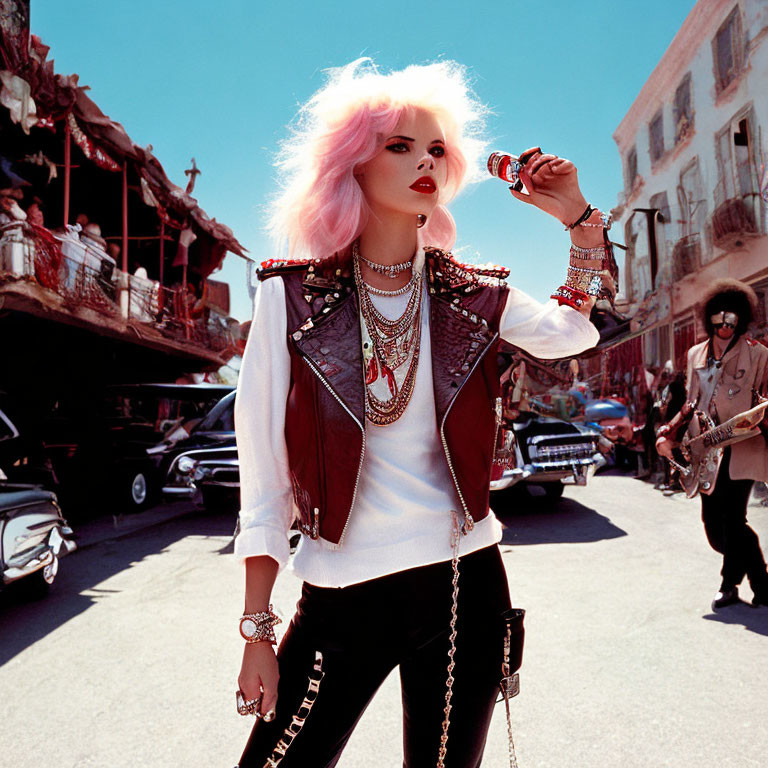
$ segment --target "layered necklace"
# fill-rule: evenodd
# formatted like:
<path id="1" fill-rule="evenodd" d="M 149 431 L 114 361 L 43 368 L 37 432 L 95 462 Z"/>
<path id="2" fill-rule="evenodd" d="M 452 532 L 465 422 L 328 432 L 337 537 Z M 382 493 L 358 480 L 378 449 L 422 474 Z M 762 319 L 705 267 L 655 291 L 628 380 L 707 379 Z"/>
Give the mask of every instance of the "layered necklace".
<path id="1" fill-rule="evenodd" d="M 354 275 L 360 301 L 361 327 L 366 388 L 366 417 L 371 423 L 381 426 L 393 423 L 403 414 L 410 400 L 415 383 L 420 348 L 421 332 L 422 279 L 421 272 L 412 276 L 408 284 L 398 291 L 382 291 L 367 285 L 361 276 L 359 247 L 356 240 L 352 247 Z M 369 294 L 390 295 L 404 294 L 410 286 L 412 291 L 404 311 L 398 319 L 390 320 L 377 310 Z"/>

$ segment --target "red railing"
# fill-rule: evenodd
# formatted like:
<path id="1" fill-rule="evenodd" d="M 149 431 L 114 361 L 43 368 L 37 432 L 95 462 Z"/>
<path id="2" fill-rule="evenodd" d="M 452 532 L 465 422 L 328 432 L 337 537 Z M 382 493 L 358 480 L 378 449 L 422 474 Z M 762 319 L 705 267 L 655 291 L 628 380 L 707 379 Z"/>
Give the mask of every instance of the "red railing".
<path id="1" fill-rule="evenodd" d="M 0 284 L 4 279 L 32 281 L 61 297 L 64 308 L 72 311 L 79 307 L 87 307 L 105 316 L 150 325 L 167 337 L 192 343 L 217 352 L 235 348 L 235 339 L 224 319 L 206 308 L 195 310 L 194 297 L 189 298 L 181 289 L 169 288 L 151 280 L 123 273 L 111 261 L 85 249 L 82 256 L 73 257 L 64 254 L 59 240 L 47 229 L 21 222 L 0 227 Z"/>

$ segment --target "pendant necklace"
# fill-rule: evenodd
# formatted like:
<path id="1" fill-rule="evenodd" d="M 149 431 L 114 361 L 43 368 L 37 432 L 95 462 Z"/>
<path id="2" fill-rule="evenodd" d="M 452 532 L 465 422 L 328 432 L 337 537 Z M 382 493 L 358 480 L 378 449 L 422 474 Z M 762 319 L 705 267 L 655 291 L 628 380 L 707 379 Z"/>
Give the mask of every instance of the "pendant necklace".
<path id="1" fill-rule="evenodd" d="M 414 388 L 420 348 L 421 332 L 422 273 L 414 274 L 408 284 L 399 290 L 378 295 L 402 295 L 410 288 L 412 292 L 402 315 L 394 320 L 390 320 L 374 307 L 370 294 L 382 290 L 369 287 L 361 277 L 359 252 L 355 241 L 352 248 L 354 276 L 359 295 L 366 389 L 366 417 L 372 423 L 379 426 L 390 424 L 402 416 L 410 400 Z"/>

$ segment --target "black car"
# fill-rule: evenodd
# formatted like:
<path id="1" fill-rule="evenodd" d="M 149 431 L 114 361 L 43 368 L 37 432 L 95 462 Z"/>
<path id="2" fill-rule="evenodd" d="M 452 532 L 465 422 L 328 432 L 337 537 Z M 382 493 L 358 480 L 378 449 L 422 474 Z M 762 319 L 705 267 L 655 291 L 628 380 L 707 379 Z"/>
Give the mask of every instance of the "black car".
<path id="1" fill-rule="evenodd" d="M 236 509 L 239 503 L 239 466 L 234 427 L 234 408 L 236 391 L 224 397 L 192 431 L 189 437 L 179 442 L 166 453 L 163 462 L 165 480 L 162 491 L 166 500 L 192 498 L 200 491 L 205 509 Z"/>
<path id="2" fill-rule="evenodd" d="M 70 392 L 64 395 L 52 396 L 44 403 L 13 401 L 13 417 L 24 439 L 25 463 L 16 469 L 25 482 L 41 482 L 56 492 L 68 516 L 74 520 L 83 520 L 108 510 L 138 511 L 159 497 L 164 478 L 163 457 L 178 441 L 186 437 L 220 399 L 235 388 L 229 385 L 152 383 L 111 385 L 93 392 Z M 7 399 L 0 398 L 0 407 L 4 407 Z"/>

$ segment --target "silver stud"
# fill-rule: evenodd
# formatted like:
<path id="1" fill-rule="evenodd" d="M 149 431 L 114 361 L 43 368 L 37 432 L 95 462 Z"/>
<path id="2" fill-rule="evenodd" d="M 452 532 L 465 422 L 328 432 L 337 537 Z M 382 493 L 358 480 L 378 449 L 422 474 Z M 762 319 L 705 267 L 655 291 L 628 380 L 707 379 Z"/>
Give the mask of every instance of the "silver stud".
<path id="1" fill-rule="evenodd" d="M 297 331 L 293 333 L 292 338 L 296 341 L 297 341 L 301 339 L 303 335 L 301 331 Z"/>
<path id="2" fill-rule="evenodd" d="M 466 317 L 470 314 L 468 312 L 465 308 L 463 311 L 462 309 L 462 315 Z"/>

